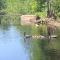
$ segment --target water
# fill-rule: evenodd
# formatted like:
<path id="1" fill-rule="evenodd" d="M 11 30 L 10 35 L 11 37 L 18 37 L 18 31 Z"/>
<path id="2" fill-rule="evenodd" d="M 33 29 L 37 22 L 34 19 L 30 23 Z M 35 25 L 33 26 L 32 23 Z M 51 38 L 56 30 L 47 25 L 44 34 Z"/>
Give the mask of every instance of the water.
<path id="1" fill-rule="evenodd" d="M 9 26 L 8 28 L 4 29 L 6 27 L 2 27 L 2 29 L 0 26 L 0 60 L 29 60 L 29 55 L 27 50 L 26 52 L 26 47 L 25 49 L 23 42 L 23 37 L 22 36 L 17 30 L 14 26 Z"/>
<path id="2" fill-rule="evenodd" d="M 15 26 L 8 24 L 10 23 L 6 24 L 8 22 L 6 21 L 5 23 L 5 19 L 2 23 L 2 25 L 0 25 L 0 60 L 60 60 L 60 29 L 57 29 L 56 33 L 55 34 L 59 36 L 56 38 L 50 39 L 52 40 L 44 39 L 45 40 L 37 39 L 29 39 L 31 38 L 24 40 L 24 34 L 23 33 L 25 32 L 29 35 L 39 35 L 39 34 L 43 35 L 47 35 L 46 26 L 44 25 L 43 27 L 42 25 L 38 27 L 32 26 L 27 26 L 15 25 Z M 15 24 L 14 20 L 12 23 L 13 24 Z M 17 23 L 18 25 L 18 22 Z"/>
<path id="3" fill-rule="evenodd" d="M 59 48 L 60 44 L 60 29 L 57 28 L 55 32 L 55 33 L 57 36 L 57 38 L 45 39 L 33 39 L 31 43 L 32 47 L 31 46 L 32 50 L 31 48 L 32 52 L 32 55 L 31 60 L 60 60 L 60 46 Z M 37 32 L 41 32 L 38 34 L 40 34 L 45 35 L 46 35 L 46 30 L 45 26 L 41 25 L 43 26 L 35 28 L 35 31 L 33 27 L 32 30 L 35 34 L 37 34 L 39 33 Z M 42 28 L 41 29 L 41 27 L 42 27 Z M 40 30 L 38 30 L 38 29 L 39 29 Z"/>

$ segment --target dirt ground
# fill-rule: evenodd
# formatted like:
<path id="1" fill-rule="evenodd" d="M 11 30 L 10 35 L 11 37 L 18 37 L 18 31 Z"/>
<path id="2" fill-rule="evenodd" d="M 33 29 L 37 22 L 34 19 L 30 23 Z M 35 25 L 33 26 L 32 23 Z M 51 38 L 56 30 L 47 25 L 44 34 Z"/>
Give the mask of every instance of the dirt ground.
<path id="1" fill-rule="evenodd" d="M 53 26 L 59 28 L 60 26 L 60 21 L 56 20 L 56 21 L 52 19 L 46 19 L 47 24 L 46 22 L 46 24 L 52 27 Z"/>

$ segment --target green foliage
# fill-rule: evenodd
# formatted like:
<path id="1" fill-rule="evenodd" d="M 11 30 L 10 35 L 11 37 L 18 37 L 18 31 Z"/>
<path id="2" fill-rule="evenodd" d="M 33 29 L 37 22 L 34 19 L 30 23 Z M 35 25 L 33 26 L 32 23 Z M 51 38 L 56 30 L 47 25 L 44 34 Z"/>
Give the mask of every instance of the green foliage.
<path id="1" fill-rule="evenodd" d="M 29 14 L 35 11 L 36 6 L 36 2 L 33 0 L 29 1 L 31 0 L 8 0 L 6 1 L 7 7 L 6 12 L 8 12 L 10 14 L 14 13 L 19 14 L 17 13 L 24 14 Z"/>
<path id="2" fill-rule="evenodd" d="M 33 35 L 39 35 L 38 30 L 38 29 L 34 24 L 32 27 L 32 32 L 31 30 L 32 34 Z"/>
<path id="3" fill-rule="evenodd" d="M 5 11 L 6 5 L 6 1 L 4 0 L 0 0 L 0 15 L 2 15 L 6 14 Z M 3 16 L 0 16 L 0 24 L 1 22 L 1 18 L 2 20 Z"/>
<path id="4" fill-rule="evenodd" d="M 36 0 L 37 4 L 37 8 L 36 11 L 38 12 L 42 12 L 44 10 L 45 6 L 45 4 L 46 0 Z"/>
<path id="5" fill-rule="evenodd" d="M 6 0 L 0 0 L 0 10 L 2 10 L 3 9 L 6 13 L 11 14 L 39 14 L 39 16 L 43 16 L 41 17 L 46 16 L 47 12 L 47 2 L 49 1 L 49 2 L 51 5 L 51 9 L 54 10 L 55 14 L 60 15 L 58 14 L 60 11 L 60 0 Z"/>
<path id="6" fill-rule="evenodd" d="M 47 35 L 47 29 L 46 25 L 44 25 L 40 24 L 38 28 L 38 31 L 40 35 Z"/>
<path id="7" fill-rule="evenodd" d="M 45 17 L 47 16 L 47 13 L 45 12 L 36 12 L 35 14 L 36 16 Z"/>
<path id="8" fill-rule="evenodd" d="M 60 11 L 60 0 L 50 0 L 49 2 L 51 6 L 51 9 L 56 16 Z"/>
<path id="9" fill-rule="evenodd" d="M 0 10 L 4 9 L 5 7 L 6 9 L 6 4 L 5 0 L 0 0 Z"/>

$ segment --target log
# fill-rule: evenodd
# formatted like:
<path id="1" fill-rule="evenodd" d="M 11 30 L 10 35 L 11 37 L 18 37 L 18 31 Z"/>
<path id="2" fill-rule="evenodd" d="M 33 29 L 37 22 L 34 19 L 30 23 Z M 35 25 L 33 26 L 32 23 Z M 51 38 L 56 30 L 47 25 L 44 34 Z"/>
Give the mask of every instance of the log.
<path id="1" fill-rule="evenodd" d="M 51 35 L 51 38 L 57 38 L 57 35 Z"/>

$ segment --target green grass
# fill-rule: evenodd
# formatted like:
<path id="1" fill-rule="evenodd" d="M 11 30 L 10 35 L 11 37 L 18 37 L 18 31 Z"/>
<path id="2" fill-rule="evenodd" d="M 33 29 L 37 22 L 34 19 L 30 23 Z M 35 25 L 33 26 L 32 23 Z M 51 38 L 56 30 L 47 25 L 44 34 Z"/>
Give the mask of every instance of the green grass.
<path id="1" fill-rule="evenodd" d="M 40 24 L 37 28 L 34 24 L 34 26 L 32 26 L 32 35 L 47 35 L 47 27 L 44 25 Z"/>

